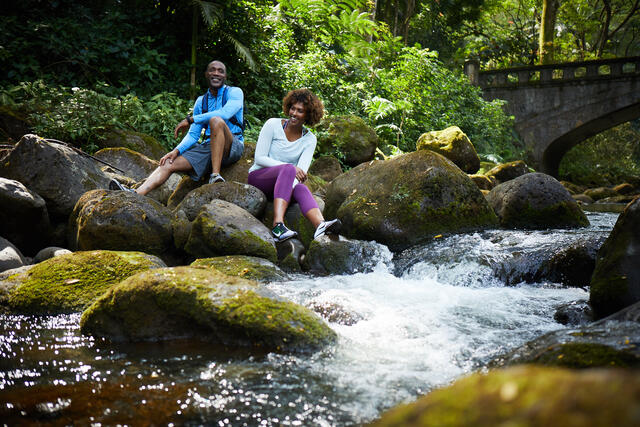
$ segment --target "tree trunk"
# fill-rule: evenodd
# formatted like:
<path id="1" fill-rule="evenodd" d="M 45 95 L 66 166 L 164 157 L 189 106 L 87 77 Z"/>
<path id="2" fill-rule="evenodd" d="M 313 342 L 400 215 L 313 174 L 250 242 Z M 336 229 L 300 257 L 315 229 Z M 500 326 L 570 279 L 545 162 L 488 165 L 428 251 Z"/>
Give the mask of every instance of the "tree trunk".
<path id="1" fill-rule="evenodd" d="M 558 0 L 543 0 L 543 6 L 541 19 L 539 43 L 539 62 L 542 64 L 548 64 L 553 63 L 554 58 L 553 51 L 553 46 L 555 31 L 555 26 L 559 2 Z"/>
<path id="2" fill-rule="evenodd" d="M 192 101 L 196 99 L 196 58 L 197 38 L 198 16 L 197 6 L 195 4 L 191 7 L 193 8 L 192 21 L 192 29 L 191 52 L 191 59 L 190 82 L 190 98 Z"/>
<path id="3" fill-rule="evenodd" d="M 602 25 L 602 29 L 601 34 L 600 41 L 597 52 L 597 56 L 599 59 L 602 55 L 607 42 L 610 36 L 609 33 L 609 28 L 611 21 L 612 12 L 611 5 L 609 0 L 603 0 L 604 7 L 605 17 L 604 23 Z"/>

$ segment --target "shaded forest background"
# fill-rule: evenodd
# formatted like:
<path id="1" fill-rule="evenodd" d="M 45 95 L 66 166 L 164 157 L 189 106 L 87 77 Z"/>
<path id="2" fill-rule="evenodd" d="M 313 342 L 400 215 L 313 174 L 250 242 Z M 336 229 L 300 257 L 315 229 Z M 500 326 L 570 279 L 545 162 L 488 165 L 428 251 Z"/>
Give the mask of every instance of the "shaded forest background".
<path id="1" fill-rule="evenodd" d="M 171 130 L 193 105 L 192 99 L 206 89 L 202 71 L 210 60 L 219 59 L 227 64 L 230 84 L 242 87 L 246 96 L 250 140 L 267 118 L 280 115 L 280 99 L 288 89 L 308 86 L 322 97 L 329 115 L 355 114 L 365 119 L 379 134 L 385 154 L 412 151 L 420 133 L 453 125 L 460 126 L 469 136 L 483 158 L 501 161 L 520 157 L 519 142 L 499 101 L 483 102 L 477 89 L 469 85 L 461 72 L 464 59 L 478 59 L 484 69 L 565 61 L 640 55 L 640 0 L 553 1 L 549 0 L 370 0 L 198 1 L 134 0 L 60 1 L 28 0 L 3 3 L 0 7 L 0 66 L 4 75 L 0 85 L 0 104 L 24 111 L 38 132 L 93 150 L 101 130 L 113 126 L 147 133 L 162 141 L 169 150 L 175 145 Z M 640 122 L 635 121 L 602 134 L 574 148 L 564 159 L 560 173 L 577 181 L 618 180 L 626 174 L 640 174 Z"/>

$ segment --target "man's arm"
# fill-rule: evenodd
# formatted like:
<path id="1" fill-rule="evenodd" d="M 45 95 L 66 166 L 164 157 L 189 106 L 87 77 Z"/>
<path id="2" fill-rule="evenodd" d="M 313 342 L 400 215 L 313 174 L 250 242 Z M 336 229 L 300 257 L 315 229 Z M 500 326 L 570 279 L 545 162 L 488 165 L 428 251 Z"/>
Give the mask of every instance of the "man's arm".
<path id="1" fill-rule="evenodd" d="M 202 125 L 207 124 L 210 119 L 215 116 L 221 117 L 225 120 L 228 120 L 240 111 L 243 106 L 243 91 L 237 87 L 227 87 L 228 92 L 227 101 L 221 108 L 202 114 L 200 110 L 197 115 L 194 108 L 194 117 L 193 118 L 194 124 Z"/>
<path id="2" fill-rule="evenodd" d="M 202 130 L 202 125 L 194 122 L 190 126 L 188 131 L 185 135 L 180 143 L 174 150 L 177 150 L 180 155 L 197 143 L 200 137 Z M 194 116 L 201 113 L 201 96 L 196 101 L 193 110 Z M 178 129 L 181 125 L 179 124 L 176 128 L 175 132 L 177 135 Z M 186 122 L 186 119 L 182 120 Z"/>

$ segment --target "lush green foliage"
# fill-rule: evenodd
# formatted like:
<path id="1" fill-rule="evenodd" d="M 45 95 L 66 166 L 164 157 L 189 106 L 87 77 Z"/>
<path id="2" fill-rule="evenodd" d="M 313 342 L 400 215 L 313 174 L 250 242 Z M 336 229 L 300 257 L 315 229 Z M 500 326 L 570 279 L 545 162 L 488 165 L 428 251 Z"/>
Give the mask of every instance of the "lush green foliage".
<path id="1" fill-rule="evenodd" d="M 113 97 L 88 89 L 46 86 L 41 80 L 31 83 L 23 83 L 1 93 L 2 103 L 11 105 L 15 108 L 25 112 L 36 133 L 43 136 L 71 143 L 91 152 L 96 150 L 98 140 L 107 128 L 114 127 L 133 130 L 151 135 L 160 141 L 169 149 L 174 147 L 173 130 L 175 125 L 189 109 L 190 103 L 172 93 L 163 92 L 143 101 L 135 95 L 130 94 L 119 97 Z"/>
<path id="2" fill-rule="evenodd" d="M 624 182 L 628 176 L 640 176 L 640 119 L 620 125 L 586 140 L 569 151 L 561 161 L 559 172 L 561 178 L 575 183 L 596 186 L 604 186 Z"/>

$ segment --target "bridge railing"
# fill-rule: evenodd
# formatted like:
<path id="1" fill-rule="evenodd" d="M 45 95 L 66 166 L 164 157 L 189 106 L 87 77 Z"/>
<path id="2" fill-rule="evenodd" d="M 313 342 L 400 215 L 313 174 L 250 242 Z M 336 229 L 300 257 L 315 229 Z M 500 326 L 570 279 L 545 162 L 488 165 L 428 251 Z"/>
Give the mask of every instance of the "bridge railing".
<path id="1" fill-rule="evenodd" d="M 479 71 L 479 62 L 470 60 L 465 63 L 464 69 L 471 83 L 484 88 L 534 84 L 544 84 L 582 80 L 618 78 L 640 74 L 640 56 L 632 57 L 573 62 L 523 67 L 518 67 L 496 70 Z"/>

